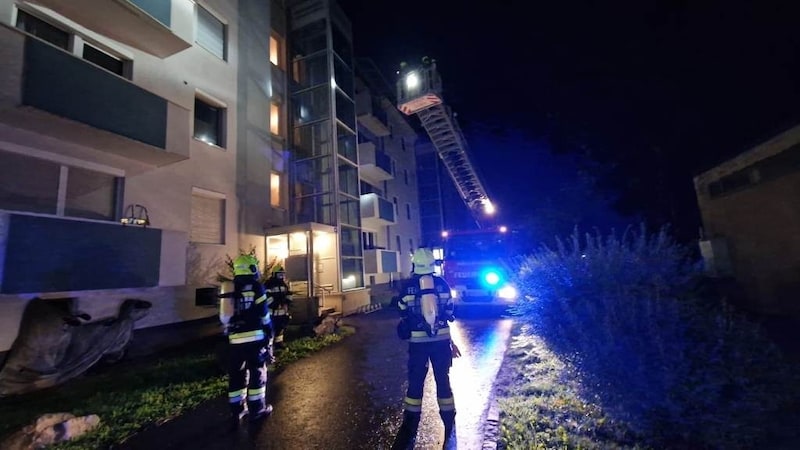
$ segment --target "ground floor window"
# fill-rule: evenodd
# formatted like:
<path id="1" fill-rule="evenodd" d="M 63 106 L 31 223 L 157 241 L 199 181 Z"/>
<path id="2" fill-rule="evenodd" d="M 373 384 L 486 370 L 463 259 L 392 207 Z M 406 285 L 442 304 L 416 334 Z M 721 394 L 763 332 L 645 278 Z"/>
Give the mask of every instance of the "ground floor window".
<path id="1" fill-rule="evenodd" d="M 119 215 L 121 192 L 123 188 L 123 178 L 110 174 L 48 160 L 10 152 L 0 151 L 0 209 L 58 215 L 100 220 L 116 220 Z"/>

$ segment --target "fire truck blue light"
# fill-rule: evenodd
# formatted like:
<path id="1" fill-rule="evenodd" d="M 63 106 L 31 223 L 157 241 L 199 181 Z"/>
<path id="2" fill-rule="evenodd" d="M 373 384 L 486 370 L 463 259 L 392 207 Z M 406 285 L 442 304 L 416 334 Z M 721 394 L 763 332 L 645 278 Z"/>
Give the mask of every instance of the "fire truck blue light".
<path id="1" fill-rule="evenodd" d="M 500 277 L 496 272 L 490 271 L 484 276 L 484 280 L 490 285 L 495 285 L 499 283 L 500 281 Z"/>

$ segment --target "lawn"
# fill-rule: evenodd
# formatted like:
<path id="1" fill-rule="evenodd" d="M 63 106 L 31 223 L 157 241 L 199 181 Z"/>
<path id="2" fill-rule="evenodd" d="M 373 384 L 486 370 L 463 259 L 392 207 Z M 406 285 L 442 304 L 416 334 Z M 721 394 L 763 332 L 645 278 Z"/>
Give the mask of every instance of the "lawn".
<path id="1" fill-rule="evenodd" d="M 158 356 L 122 362 L 115 365 L 96 369 L 80 378 L 51 389 L 2 400 L 0 404 L 0 436 L 4 437 L 30 423 L 43 413 L 68 412 L 77 415 L 98 414 L 102 422 L 97 429 L 78 440 L 61 444 L 56 449 L 99 449 L 120 443 L 139 431 L 151 426 L 166 422 L 207 401 L 226 394 L 226 378 L 219 362 L 217 351 L 220 344 L 220 337 L 197 342 Z M 277 362 L 269 368 L 275 373 L 288 364 L 307 356 L 354 333 L 353 327 L 342 326 L 337 334 L 318 337 L 304 337 L 287 342 L 287 348 L 277 353 Z"/>
<path id="2" fill-rule="evenodd" d="M 638 443 L 624 425 L 610 420 L 597 405 L 583 401 L 578 395 L 578 379 L 572 370 L 548 350 L 543 340 L 525 331 L 525 327 L 517 323 L 496 386 L 497 399 L 500 412 L 500 427 L 501 433 L 497 448 L 510 450 L 579 449 L 623 449 L 646 448 Z"/>

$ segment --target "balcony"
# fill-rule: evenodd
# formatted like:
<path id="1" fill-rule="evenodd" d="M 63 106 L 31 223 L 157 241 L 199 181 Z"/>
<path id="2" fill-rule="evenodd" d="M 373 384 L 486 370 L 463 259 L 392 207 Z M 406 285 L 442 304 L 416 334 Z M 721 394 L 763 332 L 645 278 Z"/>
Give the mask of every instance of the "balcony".
<path id="1" fill-rule="evenodd" d="M 366 274 L 378 274 L 399 272 L 399 254 L 397 251 L 382 249 L 364 249 L 364 266 Z"/>
<path id="2" fill-rule="evenodd" d="M 377 149 L 374 143 L 370 142 L 362 142 L 358 144 L 359 172 L 362 178 L 374 183 L 379 183 L 388 180 L 393 179 L 392 162 L 390 157 L 382 151 Z"/>
<path id="3" fill-rule="evenodd" d="M 369 93 L 365 91 L 364 93 L 357 94 L 356 103 L 356 109 L 357 119 L 359 123 L 377 137 L 382 137 L 389 136 L 391 132 L 389 125 L 387 113 L 382 107 L 380 102 L 369 98 Z"/>
<path id="4" fill-rule="evenodd" d="M 396 223 L 396 215 L 394 205 L 389 201 L 381 197 L 374 193 L 360 195 L 360 209 L 363 226 L 368 229 L 376 229 L 382 226 L 391 225 Z"/>
<path id="5" fill-rule="evenodd" d="M 60 49 L 10 28 L 0 26 L 0 57 L 5 63 L 0 75 L 0 125 L 9 125 L 10 131 L 2 133 L 6 139 L 27 146 L 44 146 L 48 138 L 121 156 L 148 164 L 163 165 L 188 159 L 189 151 L 191 114 L 188 110 L 148 91 L 127 80 Z M 69 153 L 68 146 L 62 146 L 61 152 Z"/>
<path id="6" fill-rule="evenodd" d="M 190 0 L 31 0 L 32 3 L 46 7 L 60 14 L 84 27 L 159 58 L 166 58 L 192 46 L 194 2 Z"/>
<path id="7" fill-rule="evenodd" d="M 183 232 L 120 225 L 119 223 L 46 216 L 0 211 L 0 228 L 7 231 L 9 239 L 0 243 L 0 255 L 5 260 L 4 271 L 0 287 L 0 294 L 10 294 L 81 291 L 85 290 L 143 288 L 161 286 L 176 286 L 185 284 L 187 234 Z"/>

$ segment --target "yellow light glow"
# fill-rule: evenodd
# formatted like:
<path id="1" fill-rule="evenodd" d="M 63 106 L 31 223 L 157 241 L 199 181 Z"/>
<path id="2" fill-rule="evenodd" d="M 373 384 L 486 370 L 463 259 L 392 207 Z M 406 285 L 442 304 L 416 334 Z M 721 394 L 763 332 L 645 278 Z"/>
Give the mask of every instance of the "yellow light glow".
<path id="1" fill-rule="evenodd" d="M 281 179 L 280 174 L 272 171 L 270 178 L 270 200 L 271 206 L 276 207 L 281 207 L 281 192 L 280 188 L 281 184 Z"/>
<path id="2" fill-rule="evenodd" d="M 270 112 L 270 132 L 276 135 L 280 135 L 280 106 L 272 102 Z"/>

